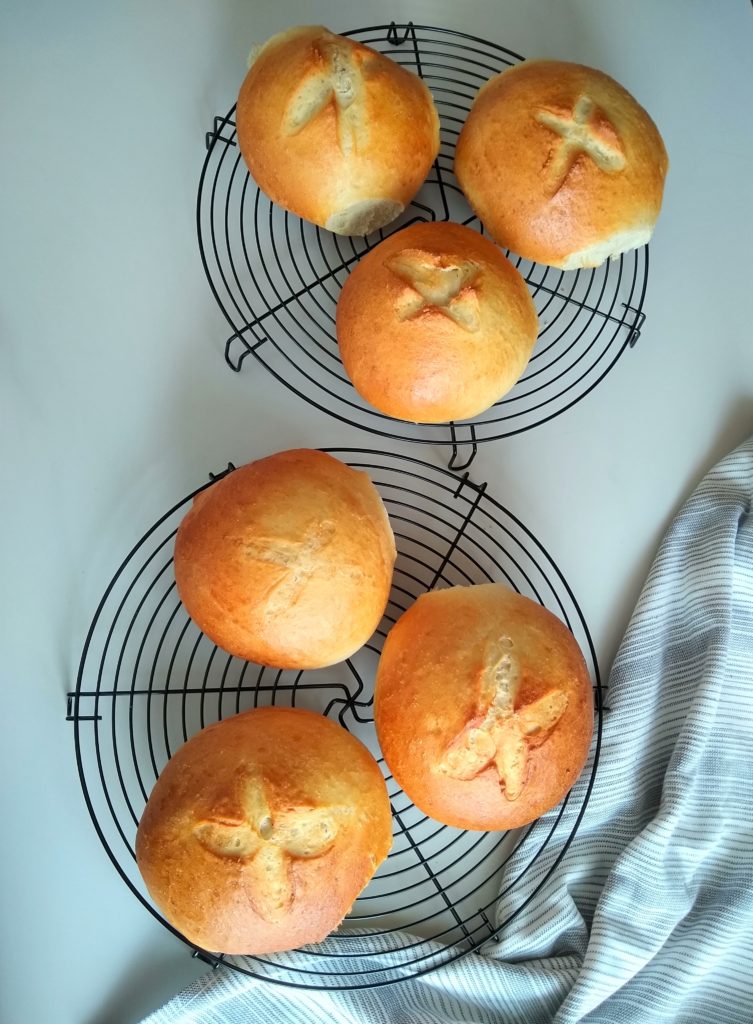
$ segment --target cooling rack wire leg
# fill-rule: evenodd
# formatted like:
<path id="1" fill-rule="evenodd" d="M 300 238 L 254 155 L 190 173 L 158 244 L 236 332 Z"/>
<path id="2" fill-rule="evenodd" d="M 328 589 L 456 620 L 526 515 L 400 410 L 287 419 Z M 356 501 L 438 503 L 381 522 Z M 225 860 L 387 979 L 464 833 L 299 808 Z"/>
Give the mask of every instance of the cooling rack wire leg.
<path id="1" fill-rule="evenodd" d="M 449 425 L 450 429 L 450 442 L 452 446 L 452 453 L 448 464 L 448 468 L 455 471 L 462 471 L 468 469 L 476 457 L 478 448 L 476 438 L 476 432 L 475 425 L 471 423 L 468 427 L 469 437 L 465 439 L 458 437 L 458 429 L 455 423 L 451 422 Z M 464 462 L 459 462 L 459 444 L 470 444 L 471 448 L 470 453 Z"/>

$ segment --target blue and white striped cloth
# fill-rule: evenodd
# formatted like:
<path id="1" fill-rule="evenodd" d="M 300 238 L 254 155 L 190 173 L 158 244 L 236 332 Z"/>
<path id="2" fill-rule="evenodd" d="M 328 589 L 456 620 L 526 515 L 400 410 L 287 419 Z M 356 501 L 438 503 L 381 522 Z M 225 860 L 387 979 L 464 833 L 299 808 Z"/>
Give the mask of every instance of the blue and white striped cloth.
<path id="1" fill-rule="evenodd" d="M 220 968 L 195 983 L 146 1020 L 150 1024 L 247 1024 L 251 1022 L 438 1022 L 521 1022 L 694 1022 L 717 1020 L 730 1024 L 753 1022 L 753 513 L 753 439 L 725 458 L 703 481 L 673 523 L 655 561 L 611 673 L 609 703 L 596 786 L 583 823 L 554 874 L 493 947 L 419 979 L 368 992 L 292 992 Z M 556 845 L 537 860 L 526 885 L 513 888 L 515 904 L 522 904 L 562 851 Z"/>

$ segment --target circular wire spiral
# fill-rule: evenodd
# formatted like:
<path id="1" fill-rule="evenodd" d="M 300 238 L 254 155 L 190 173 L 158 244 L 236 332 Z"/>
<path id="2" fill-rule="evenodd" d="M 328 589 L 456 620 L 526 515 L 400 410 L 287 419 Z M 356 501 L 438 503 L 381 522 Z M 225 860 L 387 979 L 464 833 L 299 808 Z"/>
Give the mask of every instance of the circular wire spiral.
<path id="1" fill-rule="evenodd" d="M 648 247 L 625 254 L 594 269 L 564 272 L 508 254 L 527 282 L 538 313 L 540 330 L 534 353 L 522 378 L 504 398 L 480 416 L 460 424 L 412 424 L 384 416 L 360 398 L 343 369 L 335 333 L 335 311 L 340 290 L 352 266 L 387 235 L 414 222 L 453 220 L 484 231 L 467 204 L 452 171 L 456 141 L 478 89 L 491 76 L 522 60 L 518 54 L 492 43 L 459 32 L 409 23 L 405 26 L 381 25 L 345 33 L 380 51 L 421 76 L 433 94 L 442 125 L 440 153 L 422 189 L 397 222 L 365 239 L 336 236 L 275 206 L 251 180 L 235 140 L 234 106 L 225 117 L 216 118 L 199 184 L 197 204 L 197 228 L 201 255 L 209 284 L 233 331 L 226 344 L 226 360 L 237 371 L 250 353 L 282 383 L 300 397 L 343 422 L 391 438 L 429 443 L 447 443 L 470 444 L 514 435 L 554 418 L 587 395 L 607 374 L 628 346 L 634 345 L 640 333 L 648 269 Z"/>
<path id="2" fill-rule="evenodd" d="M 151 903 L 135 863 L 134 845 L 137 826 L 153 784 L 172 753 L 203 726 L 251 707 L 277 705 L 304 707 L 326 714 L 355 734 L 372 750 L 385 775 L 393 811 L 394 848 L 339 929 L 323 943 L 265 957 L 234 957 L 202 952 L 208 959 L 275 983 L 310 988 L 368 988 L 418 976 L 480 947 L 515 917 L 512 897 L 550 841 L 568 844 L 579 825 L 595 779 L 601 732 L 601 686 L 591 637 L 572 591 L 551 557 L 525 526 L 481 487 L 416 459 L 363 449 L 332 449 L 331 453 L 371 476 L 385 503 L 395 532 L 398 554 L 390 600 L 380 627 L 366 646 L 341 666 L 315 671 L 280 671 L 241 661 L 216 648 L 191 622 L 177 595 L 172 565 L 175 533 L 193 498 L 210 482 L 180 501 L 149 529 L 124 560 L 104 594 L 91 625 L 81 659 L 76 689 L 69 697 L 69 717 L 74 723 L 77 762 L 85 799 L 98 834 L 118 872 L 150 912 L 178 935 Z M 376 666 L 387 630 L 421 593 L 434 587 L 501 581 L 549 608 L 568 625 L 582 649 L 593 678 L 596 713 L 596 739 L 583 776 L 559 808 L 516 833 L 467 832 L 442 826 L 417 810 L 392 779 L 376 744 L 372 719 L 373 683 Z M 537 892 L 553 867 L 535 885 Z"/>

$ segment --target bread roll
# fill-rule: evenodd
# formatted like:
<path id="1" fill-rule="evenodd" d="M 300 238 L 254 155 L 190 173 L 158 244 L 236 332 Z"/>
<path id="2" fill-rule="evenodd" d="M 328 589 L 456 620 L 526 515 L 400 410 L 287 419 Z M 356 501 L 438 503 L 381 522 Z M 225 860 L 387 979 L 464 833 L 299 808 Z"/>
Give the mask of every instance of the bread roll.
<path id="1" fill-rule="evenodd" d="M 377 764 L 366 748 L 347 731 L 322 716 L 303 710 L 272 707 L 248 711 L 205 728 L 181 747 L 164 768 L 152 792 L 138 828 L 136 844 L 137 863 L 152 898 L 170 923 L 195 945 L 206 950 L 240 954 L 258 954 L 288 949 L 321 940 L 338 925 L 391 847 L 391 811 L 385 783 Z"/>
<path id="2" fill-rule="evenodd" d="M 455 173 L 470 204 L 497 243 L 530 260 L 567 270 L 594 266 L 648 242 L 660 210 L 668 159 L 661 136 L 648 114 L 625 89 L 604 73 L 578 64 L 542 60 L 524 62 L 497 75 L 481 88 L 460 135 L 456 148 Z"/>
<path id="3" fill-rule="evenodd" d="M 256 183 L 276 203 L 303 218 L 340 235 L 366 235 L 394 220 L 420 188 L 439 150 L 439 120 L 431 95 L 421 79 L 373 49 L 332 33 L 320 26 L 295 27 L 273 37 L 259 50 L 241 87 L 236 110 L 237 137 L 242 153 Z"/>
<path id="4" fill-rule="evenodd" d="M 213 642 L 235 656 L 280 668 L 319 668 L 343 660 L 360 648 L 377 628 L 387 603 L 396 553 L 392 531 L 382 500 L 366 473 L 354 470 L 327 454 L 309 449 L 281 452 L 239 468 L 200 493 L 179 527 L 175 547 L 175 573 L 179 594 L 191 618 Z"/>
<path id="5" fill-rule="evenodd" d="M 573 636 L 551 612 L 499 583 L 432 591 L 420 597 L 389 632 L 378 669 L 375 694 L 375 723 L 384 758 L 396 781 L 421 811 L 443 823 L 463 829 L 500 830 L 523 826 L 556 805 L 571 788 L 585 764 L 593 728 L 592 688 L 583 657 Z"/>
<path id="6" fill-rule="evenodd" d="M 345 283 L 337 307 L 337 336 L 344 367 L 360 395 L 380 411 L 397 418 L 427 424 L 472 417 L 490 407 L 509 390 L 524 371 L 535 343 L 538 325 L 533 303 L 521 276 L 495 245 L 473 230 L 455 223 L 416 224 L 390 236 L 361 259 Z"/>

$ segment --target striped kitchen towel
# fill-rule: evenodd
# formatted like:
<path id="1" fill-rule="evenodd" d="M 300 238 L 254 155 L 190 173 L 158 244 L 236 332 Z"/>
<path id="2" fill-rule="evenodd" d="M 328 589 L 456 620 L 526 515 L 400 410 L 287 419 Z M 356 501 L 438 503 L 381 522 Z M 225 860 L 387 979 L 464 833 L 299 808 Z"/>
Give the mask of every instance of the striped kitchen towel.
<path id="1" fill-rule="evenodd" d="M 208 974 L 146 1019 L 149 1024 L 246 1024 L 250 1022 L 481 1022 L 615 1022 L 697 1022 L 715 1019 L 730 1024 L 753 1022 L 753 514 L 753 439 L 733 452 L 708 474 L 673 523 L 661 547 L 612 669 L 597 782 L 578 834 L 548 880 L 492 946 L 422 978 L 367 992 L 290 991 L 222 968 Z M 500 920 L 527 901 L 563 850 L 552 842 L 500 909 Z M 516 875 L 515 858 L 507 870 Z"/>

